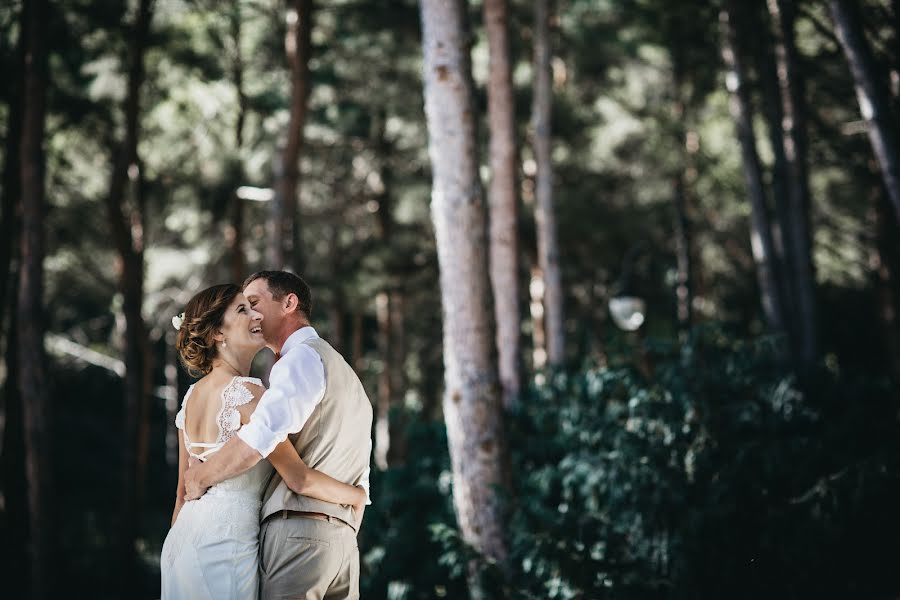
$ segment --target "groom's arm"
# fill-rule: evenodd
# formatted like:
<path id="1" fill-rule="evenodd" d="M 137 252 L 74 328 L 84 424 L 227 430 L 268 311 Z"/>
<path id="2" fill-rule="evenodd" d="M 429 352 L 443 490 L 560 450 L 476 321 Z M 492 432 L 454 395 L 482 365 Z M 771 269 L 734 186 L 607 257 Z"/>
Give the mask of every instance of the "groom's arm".
<path id="1" fill-rule="evenodd" d="M 263 458 L 258 452 L 236 436 L 230 440 L 218 451 L 212 454 L 207 461 L 194 465 L 185 471 L 184 477 L 185 501 L 199 499 L 209 487 L 238 475 L 253 467 L 257 462 Z"/>
<path id="2" fill-rule="evenodd" d="M 249 423 L 242 427 L 234 437 L 204 463 L 190 468 L 185 474 L 186 500 L 198 499 L 210 486 L 243 473 L 269 454 L 290 434 L 299 432 L 325 393 L 325 375 L 324 366 L 317 352 L 301 344 L 279 359 L 270 371 L 270 387 L 261 397 Z"/>

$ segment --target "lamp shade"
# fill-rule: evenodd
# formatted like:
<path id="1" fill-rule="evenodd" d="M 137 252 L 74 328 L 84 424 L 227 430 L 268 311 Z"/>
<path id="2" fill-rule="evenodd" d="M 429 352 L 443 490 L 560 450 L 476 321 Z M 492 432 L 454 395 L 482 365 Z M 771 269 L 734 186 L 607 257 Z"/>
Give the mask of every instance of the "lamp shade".
<path id="1" fill-rule="evenodd" d="M 641 298 L 633 296 L 617 296 L 609 299 L 609 310 L 615 324 L 620 328 L 626 331 L 635 331 L 642 325 L 645 320 L 646 308 L 646 302 Z"/>

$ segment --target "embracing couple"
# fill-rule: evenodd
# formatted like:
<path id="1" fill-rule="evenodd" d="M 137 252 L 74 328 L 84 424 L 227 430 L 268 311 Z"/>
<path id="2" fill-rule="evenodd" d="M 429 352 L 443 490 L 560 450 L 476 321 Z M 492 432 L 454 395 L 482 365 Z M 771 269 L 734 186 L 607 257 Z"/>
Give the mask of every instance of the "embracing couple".
<path id="1" fill-rule="evenodd" d="M 182 364 L 200 379 L 188 389 L 174 423 L 179 429 L 179 478 L 171 528 L 163 546 L 161 559 L 162 599 L 351 599 L 359 597 L 359 554 L 356 540 L 368 496 L 372 408 L 358 377 L 341 356 L 310 326 L 311 290 L 299 276 L 283 271 L 263 271 L 250 276 L 241 287 L 230 284 L 211 287 L 194 296 L 173 323 L 178 329 L 176 344 Z M 266 390 L 260 380 L 248 376 L 254 355 L 268 345 L 277 357 Z"/>

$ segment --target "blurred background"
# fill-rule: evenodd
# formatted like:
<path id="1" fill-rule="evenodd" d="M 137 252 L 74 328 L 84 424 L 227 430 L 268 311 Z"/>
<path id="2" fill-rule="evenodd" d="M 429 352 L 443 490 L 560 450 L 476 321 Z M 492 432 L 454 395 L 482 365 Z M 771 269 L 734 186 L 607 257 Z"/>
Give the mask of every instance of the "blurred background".
<path id="1" fill-rule="evenodd" d="M 159 553 L 171 519 L 177 474 L 175 413 L 191 380 L 176 362 L 172 319 L 196 291 L 266 268 L 286 268 L 302 275 L 314 289 L 313 325 L 359 372 L 375 408 L 372 496 L 360 537 L 362 598 L 895 598 L 900 596 L 900 437 L 900 230 L 900 2 L 893 0 L 503 0 L 66 0 L 11 0 L 0 4 L 0 425 L 0 595 L 6 598 L 158 598 Z M 458 527 L 460 510 L 492 525 L 489 532 Z M 441 336 L 443 323 L 464 323 L 469 340 Z M 462 485 L 481 490 L 489 503 L 466 507 Z M 457 371 L 460 357 L 476 362 L 476 379 Z M 264 350 L 253 369 L 264 378 L 273 356 Z M 470 468 L 479 442 L 487 471 Z"/>

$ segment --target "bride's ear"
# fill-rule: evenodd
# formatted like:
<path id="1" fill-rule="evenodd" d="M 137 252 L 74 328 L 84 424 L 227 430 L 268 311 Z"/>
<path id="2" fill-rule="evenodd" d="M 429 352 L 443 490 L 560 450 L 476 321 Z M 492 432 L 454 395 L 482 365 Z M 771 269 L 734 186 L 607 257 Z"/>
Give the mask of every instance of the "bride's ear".
<path id="1" fill-rule="evenodd" d="M 220 330 L 219 330 L 214 334 L 213 339 L 216 343 L 220 343 L 225 341 L 225 337 L 224 333 Z"/>

